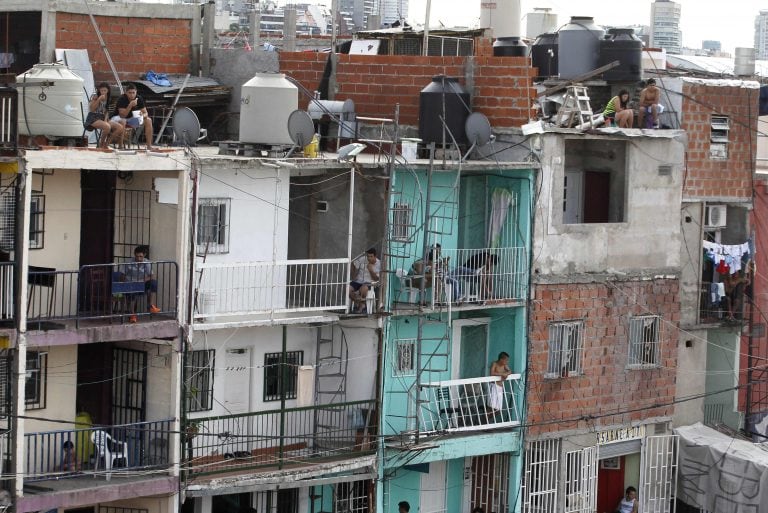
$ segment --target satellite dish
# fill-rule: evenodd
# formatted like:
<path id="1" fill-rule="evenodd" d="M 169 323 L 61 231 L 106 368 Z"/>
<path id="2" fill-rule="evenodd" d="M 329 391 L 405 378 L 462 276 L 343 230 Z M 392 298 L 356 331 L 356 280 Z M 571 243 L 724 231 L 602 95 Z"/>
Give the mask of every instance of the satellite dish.
<path id="1" fill-rule="evenodd" d="M 314 129 L 314 124 L 309 114 L 302 110 L 295 110 L 289 115 L 288 122 L 288 131 L 290 136 L 296 147 L 303 148 L 311 143 L 315 132 Z"/>
<path id="2" fill-rule="evenodd" d="M 479 112 L 473 112 L 468 117 L 465 123 L 465 131 L 468 141 L 474 146 L 481 147 L 487 144 L 491 138 L 491 126 L 487 117 L 483 114 Z"/>
<path id="3" fill-rule="evenodd" d="M 194 111 L 187 107 L 181 107 L 176 109 L 173 115 L 172 126 L 174 137 L 174 141 L 178 144 L 194 146 L 201 137 L 201 126 L 199 120 Z"/>

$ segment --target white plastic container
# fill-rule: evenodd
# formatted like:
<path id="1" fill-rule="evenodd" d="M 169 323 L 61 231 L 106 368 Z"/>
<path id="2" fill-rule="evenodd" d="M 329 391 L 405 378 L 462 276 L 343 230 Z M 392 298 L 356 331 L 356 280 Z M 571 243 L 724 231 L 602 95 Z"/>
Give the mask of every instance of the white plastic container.
<path id="1" fill-rule="evenodd" d="M 82 136 L 84 128 L 83 123 L 84 113 L 87 113 L 87 106 L 82 106 L 84 80 L 63 64 L 36 64 L 33 68 L 16 77 L 16 83 L 23 85 L 19 87 L 18 104 L 18 126 L 20 134 L 30 136 L 43 135 L 53 138 Z M 42 84 L 46 82 L 51 82 L 50 87 Z"/>
<path id="2" fill-rule="evenodd" d="M 289 115 L 298 108 L 298 88 L 286 79 L 285 74 L 275 74 L 259 73 L 243 85 L 241 89 L 240 132 L 239 138 L 240 142 L 255 143 L 269 145 L 293 145 L 287 125 Z"/>

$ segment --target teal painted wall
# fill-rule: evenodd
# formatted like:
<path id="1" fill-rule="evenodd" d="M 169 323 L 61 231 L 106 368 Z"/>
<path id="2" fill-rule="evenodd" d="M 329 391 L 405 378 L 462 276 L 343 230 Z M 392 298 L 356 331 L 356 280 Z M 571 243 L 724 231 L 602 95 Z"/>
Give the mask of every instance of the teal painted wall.
<path id="1" fill-rule="evenodd" d="M 707 363 L 707 375 L 705 383 L 705 391 L 707 395 L 704 400 L 705 408 L 723 404 L 723 422 L 733 429 L 739 429 L 740 419 L 736 403 L 736 393 L 732 390 L 715 395 L 714 392 L 735 387 L 737 383 L 738 354 L 740 346 L 740 334 L 733 329 L 708 330 Z"/>

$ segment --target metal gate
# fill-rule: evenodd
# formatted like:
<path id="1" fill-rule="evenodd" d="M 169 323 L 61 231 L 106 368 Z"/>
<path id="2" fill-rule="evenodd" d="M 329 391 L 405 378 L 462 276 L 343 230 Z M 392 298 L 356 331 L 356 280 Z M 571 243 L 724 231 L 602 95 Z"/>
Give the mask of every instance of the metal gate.
<path id="1" fill-rule="evenodd" d="M 502 453 L 472 457 L 472 507 L 480 507 L 487 512 L 497 512 L 508 511 L 509 470 L 510 462 L 509 453 Z"/>
<path id="2" fill-rule="evenodd" d="M 113 254 L 116 262 L 132 261 L 134 249 L 138 246 L 150 246 L 150 223 L 151 201 L 151 191 L 143 190 L 115 189 L 113 250 Z"/>
<path id="3" fill-rule="evenodd" d="M 677 459 L 679 453 L 678 449 L 679 439 L 678 435 L 664 435 L 662 436 L 650 436 L 645 439 L 641 455 L 641 479 L 639 495 L 640 509 L 643 513 L 674 513 L 676 509 L 675 501 L 678 465 Z"/>
<path id="4" fill-rule="evenodd" d="M 523 513 L 557 513 L 558 499 L 560 439 L 552 439 L 550 440 L 541 440 L 530 442 L 527 446 L 525 454 L 525 463 L 523 483 L 523 502 L 522 507 Z"/>
<path id="5" fill-rule="evenodd" d="M 112 415 L 112 424 L 116 425 L 137 423 L 146 421 L 146 392 L 147 370 L 147 353 L 143 351 L 120 348 L 113 348 L 113 355 Z"/>
<path id="6" fill-rule="evenodd" d="M 566 476 L 565 499 L 564 513 L 591 513 L 597 510 L 597 447 L 588 447 L 581 450 L 566 453 Z"/>

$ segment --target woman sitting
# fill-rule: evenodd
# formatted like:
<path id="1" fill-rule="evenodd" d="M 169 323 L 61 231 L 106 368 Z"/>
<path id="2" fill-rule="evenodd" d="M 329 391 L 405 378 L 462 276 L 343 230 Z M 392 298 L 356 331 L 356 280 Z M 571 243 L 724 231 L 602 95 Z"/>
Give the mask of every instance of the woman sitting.
<path id="1" fill-rule="evenodd" d="M 107 83 L 103 82 L 97 86 L 97 91 L 91 98 L 89 105 L 89 113 L 84 123 L 86 130 L 96 129 L 101 131 L 101 136 L 97 146 L 103 148 L 107 148 L 108 143 L 112 143 L 117 140 L 122 141 L 122 137 L 124 129 L 123 125 L 117 122 L 107 120 L 107 111 L 110 100 L 110 87 Z"/>
<path id="2" fill-rule="evenodd" d="M 616 125 L 621 128 L 632 128 L 634 120 L 634 114 L 632 110 L 628 108 L 629 100 L 629 92 L 623 88 L 617 96 L 610 99 L 603 112 L 604 117 L 607 125 Z"/>

